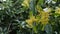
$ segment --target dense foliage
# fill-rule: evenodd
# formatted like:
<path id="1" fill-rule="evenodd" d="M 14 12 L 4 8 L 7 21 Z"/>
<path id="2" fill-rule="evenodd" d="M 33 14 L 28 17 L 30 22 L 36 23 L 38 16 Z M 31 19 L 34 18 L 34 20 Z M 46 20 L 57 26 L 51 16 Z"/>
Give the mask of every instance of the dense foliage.
<path id="1" fill-rule="evenodd" d="M 0 0 L 0 34 L 60 34 L 60 0 Z"/>

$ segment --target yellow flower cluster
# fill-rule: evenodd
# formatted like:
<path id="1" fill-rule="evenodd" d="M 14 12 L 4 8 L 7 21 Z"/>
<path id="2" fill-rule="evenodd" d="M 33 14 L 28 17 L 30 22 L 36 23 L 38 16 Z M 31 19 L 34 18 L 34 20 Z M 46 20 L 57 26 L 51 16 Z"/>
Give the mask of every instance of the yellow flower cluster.
<path id="1" fill-rule="evenodd" d="M 40 19 L 42 24 L 45 25 L 48 23 L 49 19 L 49 13 L 47 12 L 41 12 L 41 19 Z"/>
<path id="2" fill-rule="evenodd" d="M 24 0 L 22 4 L 23 6 L 28 7 L 29 7 L 29 1 L 31 0 Z"/>
<path id="3" fill-rule="evenodd" d="M 40 14 L 38 15 L 42 17 L 41 18 L 39 21 L 42 22 L 40 23 L 44 25 L 48 23 L 49 19 L 49 12 L 51 12 L 50 8 L 47 12 L 44 12 L 41 8 L 40 6 L 40 9 L 38 5 L 37 8 L 37 9 Z"/>
<path id="4" fill-rule="evenodd" d="M 29 17 L 29 18 L 31 18 L 26 20 L 27 24 L 31 26 L 32 27 L 33 26 L 33 22 L 37 22 L 39 20 L 34 17 L 36 16 L 33 16 L 33 12 L 31 10 Z"/>

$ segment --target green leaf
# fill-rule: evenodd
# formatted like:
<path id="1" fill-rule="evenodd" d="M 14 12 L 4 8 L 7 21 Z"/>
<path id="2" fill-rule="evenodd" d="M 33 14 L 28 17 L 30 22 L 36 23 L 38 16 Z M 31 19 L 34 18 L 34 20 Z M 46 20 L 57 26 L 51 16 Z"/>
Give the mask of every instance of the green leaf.
<path id="1" fill-rule="evenodd" d="M 30 10 L 33 11 L 33 15 L 35 15 L 36 11 L 35 10 L 35 4 L 36 0 L 30 0 Z"/>
<path id="2" fill-rule="evenodd" d="M 45 30 L 47 34 L 52 34 L 52 26 L 49 24 L 48 23 L 45 27 Z"/>

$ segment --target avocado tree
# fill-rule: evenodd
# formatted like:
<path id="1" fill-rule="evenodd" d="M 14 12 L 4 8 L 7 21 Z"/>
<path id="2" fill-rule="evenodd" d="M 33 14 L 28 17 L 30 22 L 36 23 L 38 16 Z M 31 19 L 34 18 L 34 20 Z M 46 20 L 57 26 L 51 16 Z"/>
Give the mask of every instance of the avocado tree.
<path id="1" fill-rule="evenodd" d="M 60 34 L 60 0 L 0 0 L 0 34 Z"/>

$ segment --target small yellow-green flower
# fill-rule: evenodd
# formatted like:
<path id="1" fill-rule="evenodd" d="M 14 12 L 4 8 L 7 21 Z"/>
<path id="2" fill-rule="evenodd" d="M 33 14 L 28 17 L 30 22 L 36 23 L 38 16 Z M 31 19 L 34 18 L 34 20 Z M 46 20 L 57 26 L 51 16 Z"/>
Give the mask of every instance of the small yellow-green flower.
<path id="1" fill-rule="evenodd" d="M 29 1 L 31 0 L 24 0 L 22 4 L 23 6 L 28 7 L 29 7 Z"/>
<path id="2" fill-rule="evenodd" d="M 55 11 L 55 13 L 56 13 L 60 14 L 60 8 L 58 6 Z"/>

